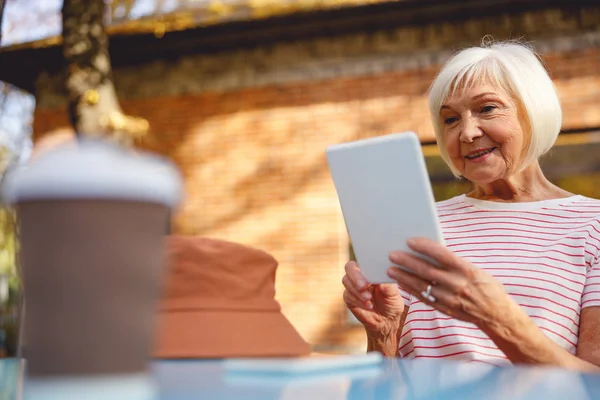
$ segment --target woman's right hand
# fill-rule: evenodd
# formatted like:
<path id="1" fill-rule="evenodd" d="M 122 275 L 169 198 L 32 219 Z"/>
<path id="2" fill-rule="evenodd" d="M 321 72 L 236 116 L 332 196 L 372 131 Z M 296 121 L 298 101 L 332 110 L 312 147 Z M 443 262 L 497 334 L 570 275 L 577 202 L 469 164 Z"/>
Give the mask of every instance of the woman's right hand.
<path id="1" fill-rule="evenodd" d="M 349 309 L 358 320 L 365 326 L 367 333 L 371 333 L 387 335 L 392 332 L 397 332 L 401 327 L 405 305 L 401 295 L 397 284 L 382 284 L 370 285 L 363 276 L 357 263 L 353 261 L 349 261 L 345 266 L 345 275 L 342 280 L 345 290 L 343 296 L 345 302 Z"/>

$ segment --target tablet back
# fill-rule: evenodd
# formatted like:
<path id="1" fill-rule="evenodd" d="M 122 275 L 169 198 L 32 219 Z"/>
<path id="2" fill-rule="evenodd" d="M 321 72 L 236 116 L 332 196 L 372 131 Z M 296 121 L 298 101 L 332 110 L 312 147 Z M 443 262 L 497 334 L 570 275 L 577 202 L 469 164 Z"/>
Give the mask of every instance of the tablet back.
<path id="1" fill-rule="evenodd" d="M 371 283 L 393 282 L 386 274 L 386 270 L 392 265 L 388 257 L 392 250 L 408 250 L 406 240 L 411 237 L 425 237 L 443 243 L 434 199 L 418 137 L 414 132 L 405 132 L 334 145 L 327 148 L 326 153 L 331 172 L 355 255 L 364 276 Z"/>

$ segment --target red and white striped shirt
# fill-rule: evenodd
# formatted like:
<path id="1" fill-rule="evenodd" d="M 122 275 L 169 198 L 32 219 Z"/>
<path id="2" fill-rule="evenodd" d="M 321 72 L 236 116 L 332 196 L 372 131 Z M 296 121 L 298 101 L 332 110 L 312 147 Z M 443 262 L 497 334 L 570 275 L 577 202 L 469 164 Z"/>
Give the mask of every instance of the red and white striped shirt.
<path id="1" fill-rule="evenodd" d="M 578 195 L 563 199 L 524 203 L 504 203 L 476 200 L 462 195 L 436 204 L 447 248 L 488 272 L 504 285 L 505 289 L 550 339 L 574 355 L 577 347 L 581 308 L 600 305 L 600 201 Z M 510 363 L 489 337 L 474 325 L 451 318 L 427 305 L 401 290 L 404 299 L 409 308 L 399 345 L 399 355 L 406 358 L 442 358 L 484 362 L 498 365 Z"/>

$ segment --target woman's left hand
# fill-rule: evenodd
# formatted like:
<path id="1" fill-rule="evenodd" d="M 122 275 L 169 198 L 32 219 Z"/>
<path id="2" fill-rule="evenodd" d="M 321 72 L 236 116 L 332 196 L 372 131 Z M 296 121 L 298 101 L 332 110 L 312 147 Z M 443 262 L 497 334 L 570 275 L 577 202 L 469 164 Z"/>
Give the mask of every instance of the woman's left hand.
<path id="1" fill-rule="evenodd" d="M 408 273 L 397 267 L 391 267 L 388 271 L 388 276 L 397 281 L 402 288 L 416 297 L 445 314 L 460 320 L 473 323 L 481 328 L 485 327 L 489 328 L 503 326 L 510 322 L 518 305 L 513 300 L 505 291 L 503 285 L 482 269 L 475 267 L 468 261 L 457 256 L 441 244 L 422 238 L 417 238 L 406 241 L 410 249 L 429 258 L 432 262 L 423 259 L 406 252 L 398 251 L 390 253 L 390 259 L 393 263 L 406 268 L 413 273 Z"/>

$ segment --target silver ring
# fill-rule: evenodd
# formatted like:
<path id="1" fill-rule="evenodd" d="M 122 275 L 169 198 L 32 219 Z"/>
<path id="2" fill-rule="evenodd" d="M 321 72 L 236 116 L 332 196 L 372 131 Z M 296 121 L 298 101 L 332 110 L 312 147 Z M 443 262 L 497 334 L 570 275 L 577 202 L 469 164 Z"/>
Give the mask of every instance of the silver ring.
<path id="1" fill-rule="evenodd" d="M 426 290 L 421 292 L 422 297 L 428 301 L 433 303 L 434 301 L 435 303 L 436 299 L 433 295 L 431 295 L 432 286 L 433 285 L 429 284 L 426 289 Z"/>

